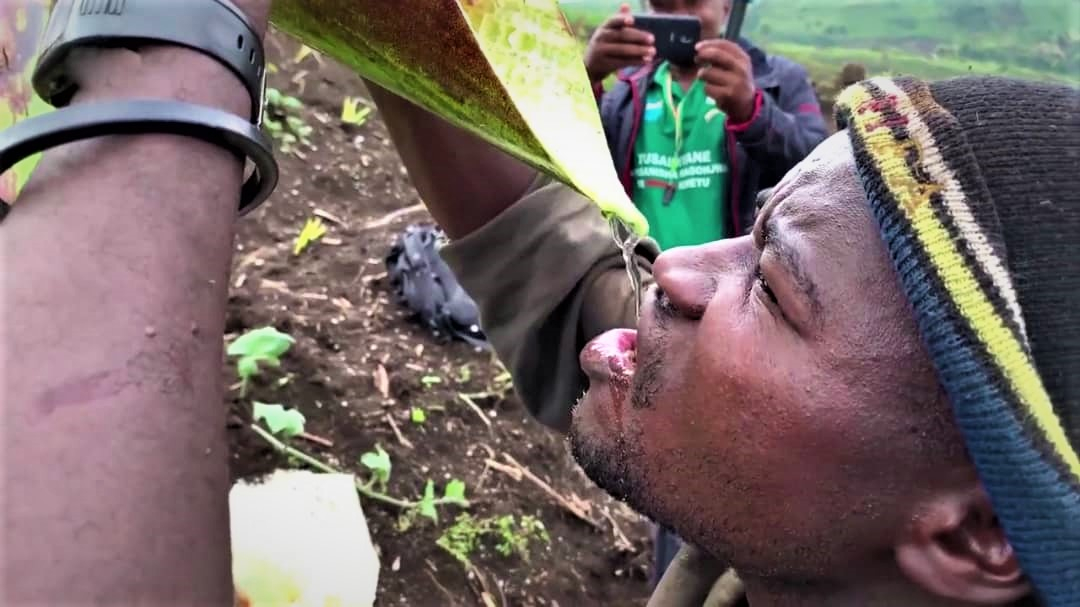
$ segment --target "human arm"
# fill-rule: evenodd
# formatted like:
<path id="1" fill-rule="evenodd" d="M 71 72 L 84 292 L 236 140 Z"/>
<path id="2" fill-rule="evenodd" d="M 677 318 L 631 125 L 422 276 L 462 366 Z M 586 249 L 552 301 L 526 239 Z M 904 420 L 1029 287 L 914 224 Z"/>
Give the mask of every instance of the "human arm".
<path id="1" fill-rule="evenodd" d="M 586 385 L 577 363 L 580 348 L 590 338 L 609 328 L 632 326 L 635 318 L 630 288 L 621 257 L 596 206 L 567 187 L 541 175 L 487 143 L 374 84 L 367 84 L 407 169 L 429 211 L 453 241 L 440 251 L 465 289 L 480 308 L 483 329 L 513 376 L 518 393 L 531 412 L 542 422 L 564 432 L 569 426 L 569 411 Z M 641 261 L 645 269 L 656 251 L 645 244 Z"/>
<path id="2" fill-rule="evenodd" d="M 827 129 L 817 98 L 805 69 L 791 61 L 777 57 L 771 58 L 771 68 L 779 85 L 779 94 L 776 98 L 757 87 L 749 55 L 738 43 L 714 38 L 698 44 L 698 62 L 704 65 L 698 76 L 704 81 L 706 92 L 728 116 L 727 130 L 743 146 L 749 157 L 762 168 L 762 186 L 772 186 L 827 136 Z"/>
<path id="3" fill-rule="evenodd" d="M 584 60 L 586 71 L 598 103 L 604 94 L 603 81 L 610 75 L 623 68 L 644 66 L 655 57 L 654 37 L 650 33 L 634 28 L 634 19 L 629 5 L 624 3 L 620 7 L 617 13 L 600 25 L 591 36 L 584 53 Z"/>
<path id="4" fill-rule="evenodd" d="M 758 89 L 755 93 L 752 115 L 742 123 L 728 123 L 727 128 L 744 148 L 751 159 L 762 167 L 761 186 L 773 186 L 828 136 L 828 130 L 815 92 L 805 69 L 789 60 L 776 59 L 773 67 L 779 72 L 780 85 L 779 94 L 776 98 Z"/>
<path id="5" fill-rule="evenodd" d="M 175 135 L 100 137 L 46 152 L 0 230 L 0 253 L 3 257 L 3 320 L 0 324 L 0 395 L 5 421 L 5 481 L 0 487 L 0 499 L 5 505 L 4 605 L 232 605 L 233 596 L 228 535 L 228 461 L 220 373 L 228 274 L 243 165 L 229 150 Z M 248 118 L 251 101 L 241 81 L 216 61 L 192 50 L 164 46 L 91 52 L 75 65 L 81 92 L 72 102 L 139 97 L 171 98 L 220 108 Z M 264 31 L 271 0 L 233 0 Z"/>

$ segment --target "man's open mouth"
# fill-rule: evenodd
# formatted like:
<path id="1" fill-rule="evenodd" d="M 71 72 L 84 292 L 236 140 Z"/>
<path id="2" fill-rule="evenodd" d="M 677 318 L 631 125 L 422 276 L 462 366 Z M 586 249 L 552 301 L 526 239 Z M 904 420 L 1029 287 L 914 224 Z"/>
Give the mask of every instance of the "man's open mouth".
<path id="1" fill-rule="evenodd" d="M 636 368 L 636 353 L 637 331 L 629 329 L 619 329 L 606 332 L 589 342 L 580 354 L 580 365 L 591 380 L 626 382 L 628 386 Z"/>

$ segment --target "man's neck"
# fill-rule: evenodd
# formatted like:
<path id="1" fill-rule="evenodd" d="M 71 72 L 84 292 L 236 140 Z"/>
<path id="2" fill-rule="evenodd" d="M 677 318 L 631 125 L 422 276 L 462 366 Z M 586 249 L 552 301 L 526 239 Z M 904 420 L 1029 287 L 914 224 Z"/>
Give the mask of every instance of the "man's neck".
<path id="1" fill-rule="evenodd" d="M 691 86 L 696 79 L 700 68 L 693 66 L 679 66 L 674 64 L 670 64 L 670 70 L 672 75 L 679 84 L 686 90 Z"/>

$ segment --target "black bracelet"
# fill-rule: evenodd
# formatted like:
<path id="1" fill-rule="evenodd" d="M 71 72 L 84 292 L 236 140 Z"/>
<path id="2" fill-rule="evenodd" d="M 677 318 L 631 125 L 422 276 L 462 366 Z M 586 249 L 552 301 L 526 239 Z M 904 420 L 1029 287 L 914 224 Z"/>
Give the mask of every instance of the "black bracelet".
<path id="1" fill-rule="evenodd" d="M 246 214 L 263 202 L 272 192 L 277 184 L 278 172 L 271 142 L 259 128 L 235 115 L 219 109 L 177 101 L 154 99 L 138 99 L 78 104 L 42 114 L 19 122 L 0 132 L 0 174 L 31 155 L 68 143 L 106 135 L 170 134 L 196 138 L 231 150 L 237 154 L 252 159 L 254 171 L 244 184 L 241 192 L 239 214 Z M 0 199 L 0 222 L 10 209 L 11 204 Z"/>
<path id="2" fill-rule="evenodd" d="M 33 89 L 43 100 L 57 108 L 68 105 L 78 88 L 68 72 L 67 59 L 72 50 L 83 47 L 135 48 L 155 44 L 178 45 L 202 52 L 226 66 L 244 82 L 252 101 L 251 122 L 261 124 L 265 83 L 265 59 L 262 41 L 244 13 L 227 0 L 55 0 L 42 41 L 42 50 L 32 77 Z"/>

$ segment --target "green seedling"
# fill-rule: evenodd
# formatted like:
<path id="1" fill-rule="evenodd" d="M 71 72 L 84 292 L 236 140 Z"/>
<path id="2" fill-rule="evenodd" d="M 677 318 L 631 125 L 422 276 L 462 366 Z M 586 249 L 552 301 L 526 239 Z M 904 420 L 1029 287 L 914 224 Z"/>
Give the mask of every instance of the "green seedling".
<path id="1" fill-rule="evenodd" d="M 419 407 L 413 407 L 411 410 L 411 420 L 414 424 L 421 425 L 425 423 L 427 419 L 426 413 L 424 409 Z"/>
<path id="2" fill-rule="evenodd" d="M 295 242 L 293 250 L 294 256 L 299 255 L 308 245 L 324 236 L 328 232 L 320 218 L 314 217 L 308 219 L 299 233 Z"/>
<path id="3" fill-rule="evenodd" d="M 250 379 L 259 373 L 259 365 L 264 364 L 273 367 L 280 367 L 280 357 L 284 355 L 296 341 L 291 336 L 278 331 L 273 327 L 262 327 L 248 332 L 238 337 L 228 346 L 227 351 L 228 356 L 237 358 L 236 366 L 238 376 L 241 381 L 241 394 L 245 395 Z"/>
<path id="4" fill-rule="evenodd" d="M 343 100 L 341 115 L 341 122 L 357 126 L 362 126 L 370 116 L 373 111 L 371 107 L 366 105 L 361 99 L 348 97 Z"/>
<path id="5" fill-rule="evenodd" d="M 442 498 L 435 498 L 435 486 L 433 481 L 429 479 L 426 484 L 423 496 L 417 506 L 417 513 L 438 523 L 438 514 L 436 506 L 443 504 L 451 504 L 463 507 L 468 507 L 469 503 L 465 497 L 465 483 L 457 479 L 452 480 L 446 485 Z"/>
<path id="6" fill-rule="evenodd" d="M 306 420 L 302 413 L 295 409 L 287 409 L 279 404 L 269 404 L 258 402 L 253 402 L 253 417 L 255 422 L 263 421 L 272 434 L 290 438 L 303 433 Z"/>
<path id="7" fill-rule="evenodd" d="M 421 383 L 426 387 L 430 387 L 442 383 L 442 378 L 438 376 L 433 375 L 429 375 L 421 378 Z"/>
<path id="8" fill-rule="evenodd" d="M 471 364 L 466 363 L 460 367 L 459 372 L 457 378 L 458 383 L 467 383 L 471 380 L 472 374 L 471 368 Z"/>
<path id="9" fill-rule="evenodd" d="M 534 542 L 550 543 L 550 538 L 542 522 L 535 517 L 526 515 L 518 521 L 514 515 L 477 519 L 467 513 L 458 516 L 453 524 L 437 539 L 436 544 L 453 556 L 466 567 L 471 567 L 471 559 L 473 554 L 481 545 L 485 539 L 493 544 L 496 552 L 504 557 L 518 556 L 524 560 L 528 561 L 530 544 Z"/>
<path id="10" fill-rule="evenodd" d="M 372 474 L 371 482 L 379 487 L 381 491 L 385 492 L 391 475 L 392 464 L 389 454 L 377 443 L 374 451 L 368 452 L 361 456 L 360 461 Z"/>
<path id="11" fill-rule="evenodd" d="M 313 129 L 305 123 L 301 115 L 304 106 L 302 101 L 297 98 L 283 93 L 275 88 L 268 88 L 265 95 L 266 103 L 266 115 L 263 120 L 263 124 L 269 134 L 279 142 L 282 153 L 290 153 L 298 143 L 310 146 L 309 136 L 313 133 Z"/>
<path id="12" fill-rule="evenodd" d="M 546 529 L 540 520 L 530 515 L 521 516 L 520 522 L 516 524 L 514 515 L 506 515 L 496 519 L 494 532 L 497 538 L 495 548 L 498 553 L 505 557 L 515 554 L 527 561 L 529 557 L 528 547 L 531 541 L 538 541 L 549 544 L 550 539 Z"/>

